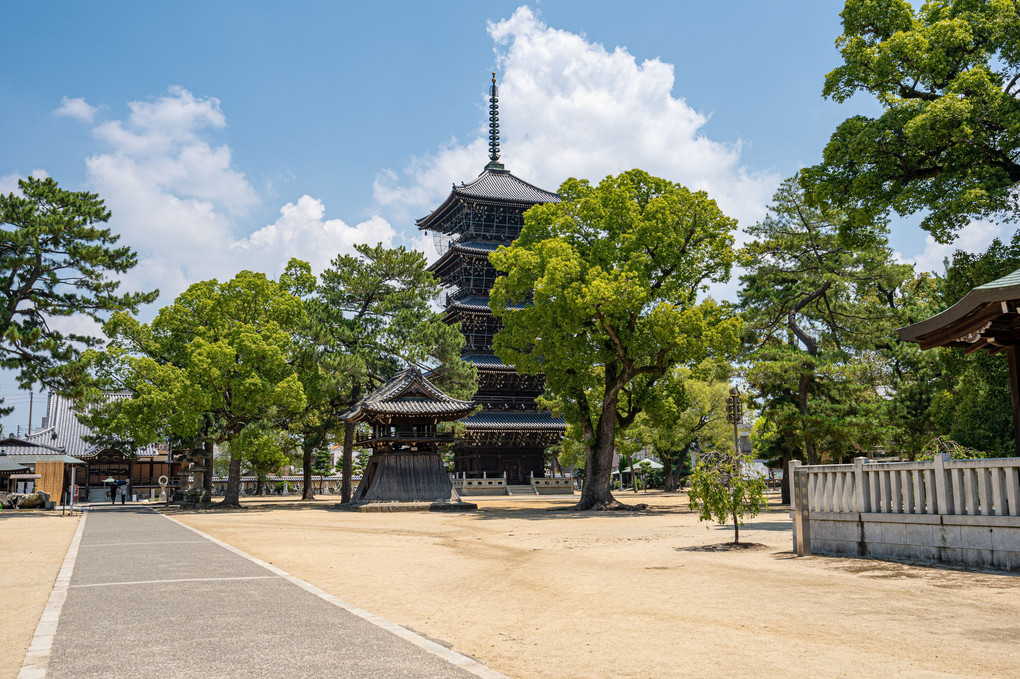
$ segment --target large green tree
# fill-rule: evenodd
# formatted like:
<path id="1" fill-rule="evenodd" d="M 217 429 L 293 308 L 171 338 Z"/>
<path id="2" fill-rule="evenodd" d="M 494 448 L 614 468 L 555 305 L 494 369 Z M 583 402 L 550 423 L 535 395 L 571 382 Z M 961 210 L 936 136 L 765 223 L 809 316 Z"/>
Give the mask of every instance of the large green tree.
<path id="1" fill-rule="evenodd" d="M 151 324 L 143 324 L 124 314 L 118 314 L 104 326 L 110 341 L 104 352 L 87 352 L 84 362 L 97 377 L 96 386 L 129 391 L 131 397 L 93 408 L 85 419 L 95 430 L 146 445 L 168 436 L 197 439 L 210 444 L 226 444 L 231 456 L 224 505 L 238 506 L 242 459 L 264 457 L 271 432 L 283 426 L 306 406 L 305 394 L 293 361 L 292 330 L 305 322 L 301 300 L 262 274 L 244 271 L 225 283 L 212 280 L 193 284 L 170 305 L 161 310 Z"/>
<path id="2" fill-rule="evenodd" d="M 328 408 L 349 407 L 400 368 L 410 365 L 431 369 L 429 379 L 448 393 L 459 398 L 471 398 L 477 388 L 475 367 L 459 358 L 464 341 L 458 326 L 446 324 L 429 302 L 439 294 L 440 284 L 427 268 L 424 256 L 419 252 L 401 247 L 387 248 L 379 246 L 356 245 L 357 255 L 339 255 L 322 274 L 316 293 L 308 302 L 309 315 L 314 328 L 313 335 L 332 371 L 343 374 L 343 384 L 328 403 Z M 352 492 L 352 465 L 355 424 L 348 424 L 343 427 L 342 502 L 350 501 Z"/>
<path id="3" fill-rule="evenodd" d="M 585 481 L 577 509 L 619 508 L 610 488 L 614 443 L 618 428 L 629 426 L 641 411 L 657 379 L 678 365 L 695 364 L 714 353 L 725 353 L 736 346 L 740 322 L 725 305 L 697 297 L 710 281 L 726 281 L 734 258 L 732 231 L 736 226 L 708 196 L 636 169 L 603 179 L 596 187 L 585 180 L 569 179 L 559 189 L 563 202 L 538 205 L 527 212 L 521 235 L 510 247 L 498 249 L 489 258 L 502 274 L 493 285 L 490 306 L 505 325 L 493 340 L 497 356 L 524 374 L 546 374 L 546 395 L 557 402 L 568 423 L 578 426 L 586 446 Z"/>
<path id="4" fill-rule="evenodd" d="M 836 458 L 881 444 L 885 435 L 877 415 L 884 405 L 878 389 L 887 383 L 884 364 L 876 354 L 877 345 L 887 344 L 903 318 L 899 310 L 900 288 L 911 275 L 911 267 L 895 263 L 877 228 L 861 246 L 849 250 L 838 237 L 843 215 L 830 209 L 811 208 L 795 180 L 788 180 L 778 189 L 765 220 L 747 229 L 752 239 L 740 252 L 746 272 L 741 278 L 740 307 L 746 324 L 749 353 L 746 377 L 757 393 L 763 413 L 777 431 L 797 434 L 799 441 L 780 444 L 777 451 L 802 451 L 809 464 L 818 464 L 824 451 Z"/>
<path id="5" fill-rule="evenodd" d="M 279 434 L 292 448 L 300 451 L 303 477 L 302 500 L 314 499 L 312 478 L 318 458 L 329 453 L 330 446 L 343 430 L 343 423 L 337 418 L 349 405 L 348 393 L 350 380 L 348 368 L 350 361 L 345 347 L 337 342 L 335 335 L 324 331 L 321 315 L 325 309 L 318 297 L 318 281 L 307 262 L 291 259 L 279 282 L 287 291 L 303 300 L 306 312 L 302 322 L 292 330 L 293 354 L 292 360 L 302 385 L 306 399 L 305 407 L 294 415 Z"/>
<path id="6" fill-rule="evenodd" d="M 847 213 L 844 232 L 865 231 L 894 211 L 901 215 L 924 213 L 922 226 L 941 242 L 951 242 L 956 232 L 975 217 L 1016 219 L 1020 166 L 1020 4 L 1017 0 L 928 0 L 916 8 L 907 0 L 847 0 L 841 14 L 843 30 L 837 41 L 844 63 L 826 76 L 823 95 L 842 103 L 859 92 L 872 94 L 884 110 L 878 117 L 853 116 L 839 125 L 824 150 L 823 162 L 805 171 L 803 178 L 816 199 L 842 207 Z"/>
<path id="7" fill-rule="evenodd" d="M 62 190 L 52 178 L 19 180 L 20 194 L 0 195 L 0 305 L 0 368 L 15 371 L 22 389 L 41 383 L 66 391 L 73 389 L 80 378 L 74 360 L 83 348 L 99 345 L 102 340 L 85 334 L 59 331 L 53 324 L 58 318 L 82 315 L 102 323 L 113 312 L 137 310 L 138 305 L 153 301 L 159 293 L 121 293 L 116 275 L 128 272 L 138 261 L 131 248 L 115 245 L 120 238 L 103 225 L 111 215 L 97 194 Z M 0 407 L 0 414 L 8 414 L 12 409 Z"/>

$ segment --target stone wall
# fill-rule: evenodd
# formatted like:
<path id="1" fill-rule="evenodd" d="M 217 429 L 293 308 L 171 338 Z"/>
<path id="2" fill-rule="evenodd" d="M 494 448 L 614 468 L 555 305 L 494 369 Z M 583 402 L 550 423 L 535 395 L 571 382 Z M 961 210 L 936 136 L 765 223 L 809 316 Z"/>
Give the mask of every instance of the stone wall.
<path id="1" fill-rule="evenodd" d="M 570 478 L 557 477 L 545 478 L 532 477 L 531 483 L 535 490 L 539 494 L 574 494 L 574 480 Z"/>
<path id="2" fill-rule="evenodd" d="M 461 495 L 508 495 L 507 485 L 505 478 L 458 478 L 453 479 L 452 483 L 455 490 Z"/>

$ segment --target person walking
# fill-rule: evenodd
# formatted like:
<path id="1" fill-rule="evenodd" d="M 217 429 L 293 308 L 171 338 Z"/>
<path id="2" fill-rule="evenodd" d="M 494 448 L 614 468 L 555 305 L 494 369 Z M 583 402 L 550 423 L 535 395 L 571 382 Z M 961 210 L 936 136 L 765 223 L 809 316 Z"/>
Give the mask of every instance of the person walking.
<path id="1" fill-rule="evenodd" d="M 114 505 L 116 504 L 116 499 L 117 493 L 119 486 L 115 485 L 111 485 L 108 490 L 107 493 L 111 500 L 111 504 Z"/>
<path id="2" fill-rule="evenodd" d="M 124 506 L 128 492 L 127 485 L 128 484 L 124 483 L 118 485 L 118 493 L 120 497 L 121 503 Z"/>

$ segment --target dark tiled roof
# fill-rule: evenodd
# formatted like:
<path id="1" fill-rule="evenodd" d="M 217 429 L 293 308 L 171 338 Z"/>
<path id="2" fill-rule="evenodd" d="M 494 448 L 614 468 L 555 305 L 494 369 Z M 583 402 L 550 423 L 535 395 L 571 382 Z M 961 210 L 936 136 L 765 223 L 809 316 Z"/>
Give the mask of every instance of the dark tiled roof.
<path id="1" fill-rule="evenodd" d="M 468 417 L 464 421 L 468 431 L 481 430 L 548 430 L 561 431 L 565 430 L 565 424 L 562 417 L 555 417 L 548 413 L 533 413 L 511 412 L 504 413 L 488 412 L 482 412 Z"/>
<path id="2" fill-rule="evenodd" d="M 489 305 L 489 297 L 475 296 L 471 296 L 463 299 L 450 301 L 448 310 L 454 309 L 477 313 L 480 312 L 492 314 Z M 525 308 L 525 304 L 511 304 L 507 307 L 514 310 Z"/>
<path id="3" fill-rule="evenodd" d="M 504 242 L 472 240 L 461 242 L 451 242 L 451 248 L 462 252 L 473 254 L 485 254 L 493 252 L 501 246 L 509 244 Z"/>
<path id="4" fill-rule="evenodd" d="M 451 242 L 448 250 L 444 253 L 432 264 L 428 267 L 429 271 L 440 273 L 454 263 L 462 254 L 477 257 L 485 257 L 502 245 L 507 245 L 507 242 L 497 242 L 473 240 L 462 242 Z"/>
<path id="5" fill-rule="evenodd" d="M 505 200 L 524 203 L 536 203 L 561 202 L 558 194 L 542 189 L 522 180 L 505 170 L 486 169 L 474 180 L 467 184 L 462 183 L 453 187 L 453 191 L 459 195 L 490 200 Z"/>
<path id="6" fill-rule="evenodd" d="M 409 368 L 395 375 L 349 410 L 339 416 L 342 421 L 363 421 L 373 414 L 412 415 L 433 415 L 447 419 L 458 419 L 471 412 L 476 406 L 471 402 L 452 398 L 430 383 L 417 368 Z"/>
<path id="7" fill-rule="evenodd" d="M 45 445 L 72 456 L 91 456 L 100 451 L 100 447 L 87 442 L 84 438 L 93 434 L 92 430 L 77 420 L 72 402 L 63 397 L 51 392 L 48 398 L 46 428 L 25 437 L 26 441 Z M 131 397 L 128 392 L 113 392 L 105 394 L 106 403 Z M 148 446 L 135 451 L 139 457 L 152 457 L 158 454 L 155 446 Z"/>
<path id="8" fill-rule="evenodd" d="M 489 312 L 489 297 L 473 296 L 451 302 L 450 307 L 460 309 L 471 311 L 482 311 Z"/>
<path id="9" fill-rule="evenodd" d="M 479 369 L 492 370 L 513 371 L 514 367 L 506 364 L 497 356 L 493 354 L 478 353 L 472 352 L 464 355 L 461 359 L 474 365 Z"/>
<path id="10" fill-rule="evenodd" d="M 1016 313 L 1020 304 L 1020 269 L 998 279 L 974 288 L 953 306 L 923 321 L 896 330 L 901 340 L 917 342 L 925 349 L 940 346 L 968 347 L 968 351 L 983 348 L 995 353 L 1017 342 Z"/>
<path id="11" fill-rule="evenodd" d="M 542 203 L 557 202 L 561 200 L 558 194 L 542 189 L 522 180 L 505 170 L 486 169 L 474 180 L 466 184 L 453 185 L 451 193 L 439 207 L 428 215 L 417 220 L 416 223 L 420 229 L 428 229 L 439 216 L 447 213 L 459 199 L 474 202 L 504 203 L 508 202 L 526 206 Z"/>

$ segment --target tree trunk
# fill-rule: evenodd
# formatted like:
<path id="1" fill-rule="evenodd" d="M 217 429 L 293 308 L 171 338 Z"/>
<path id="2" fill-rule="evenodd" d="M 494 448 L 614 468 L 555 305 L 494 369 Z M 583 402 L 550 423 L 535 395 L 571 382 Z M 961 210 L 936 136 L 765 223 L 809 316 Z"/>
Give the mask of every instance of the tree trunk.
<path id="1" fill-rule="evenodd" d="M 807 464 L 812 465 L 819 463 L 815 442 L 806 425 L 806 420 L 809 414 L 808 401 L 807 397 L 808 388 L 812 378 L 810 374 L 806 373 L 801 376 L 799 383 L 798 396 L 798 405 L 802 420 L 801 424 L 802 426 Z"/>
<path id="2" fill-rule="evenodd" d="M 225 494 L 221 504 L 222 506 L 239 507 L 241 458 L 232 453 L 229 465 L 228 478 Z"/>
<path id="3" fill-rule="evenodd" d="M 353 451 L 353 444 L 355 428 L 355 423 L 348 422 L 345 426 L 344 435 L 342 469 L 342 478 L 341 501 L 343 503 L 350 502 L 352 495 Z"/>
<path id="4" fill-rule="evenodd" d="M 734 524 L 734 545 L 739 544 L 739 524 L 736 509 L 734 508 L 732 513 Z"/>
<path id="5" fill-rule="evenodd" d="M 659 457 L 663 465 L 663 470 L 664 492 L 676 492 L 676 480 L 673 473 L 674 466 L 673 465 L 672 454 L 667 454 L 659 453 Z"/>
<path id="6" fill-rule="evenodd" d="M 303 479 L 302 500 L 314 500 L 314 495 L 312 487 L 312 471 L 313 447 L 309 442 L 305 442 L 303 446 L 303 455 L 302 459 L 303 465 Z"/>
<path id="7" fill-rule="evenodd" d="M 580 501 L 572 508 L 578 510 L 602 510 L 637 509 L 616 501 L 611 491 L 612 463 L 615 444 L 615 436 L 617 393 L 612 393 L 603 400 L 602 410 L 597 429 L 592 437 L 590 426 L 582 425 L 582 432 L 586 440 L 594 440 L 594 444 L 586 450 L 585 478 Z"/>
<path id="8" fill-rule="evenodd" d="M 204 441 L 204 449 L 205 455 L 204 460 L 206 471 L 203 481 L 203 489 L 210 499 L 212 496 L 213 485 L 214 443 L 210 440 Z"/>
<path id="9" fill-rule="evenodd" d="M 342 463 L 341 502 L 345 503 L 350 502 L 352 495 L 353 453 L 353 448 L 355 429 L 355 424 L 351 422 L 346 422 L 344 430 L 343 455 Z M 358 403 L 362 389 L 361 383 L 355 383 L 352 388 L 349 400 L 351 405 Z"/>
<path id="10" fill-rule="evenodd" d="M 789 463 L 792 459 L 792 455 L 788 454 L 783 455 L 781 459 L 783 472 L 780 485 L 781 489 L 781 504 L 791 504 L 791 500 L 790 477 L 788 472 L 789 468 Z"/>
<path id="11" fill-rule="evenodd" d="M 688 446 L 681 450 L 675 463 L 674 472 L 675 475 L 674 480 L 676 488 L 681 490 L 682 486 L 680 480 L 690 452 L 690 447 Z"/>

